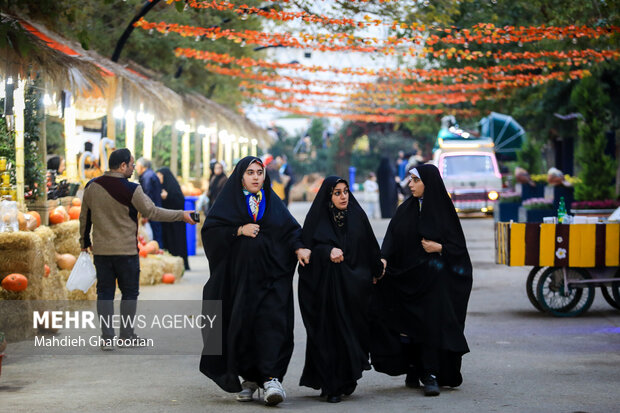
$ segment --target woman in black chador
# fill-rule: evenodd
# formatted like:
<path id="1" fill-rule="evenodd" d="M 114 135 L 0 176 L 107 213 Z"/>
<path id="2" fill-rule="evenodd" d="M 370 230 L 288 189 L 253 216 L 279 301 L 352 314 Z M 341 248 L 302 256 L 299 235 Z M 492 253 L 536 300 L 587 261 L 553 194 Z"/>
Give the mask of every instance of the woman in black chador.
<path id="1" fill-rule="evenodd" d="M 364 369 L 369 371 L 369 322 L 368 317 L 373 277 L 380 277 L 383 269 L 379 247 L 366 215 L 352 194 L 345 180 L 333 176 L 325 179 L 307 215 L 303 230 L 303 241 L 312 251 L 312 264 L 299 269 L 299 299 L 301 311 L 307 332 L 306 359 L 300 385 L 322 390 L 328 402 L 339 402 L 343 394 L 348 395 L 352 393 Z"/>
<path id="2" fill-rule="evenodd" d="M 237 401 L 252 401 L 254 392 L 260 387 L 264 388 L 265 404 L 274 405 L 284 400 L 285 394 L 281 384 L 289 363 L 293 348 L 293 332 L 294 314 L 292 281 L 297 259 L 303 265 L 309 263 L 310 251 L 304 248 L 301 238 L 301 228 L 282 202 L 272 190 L 262 162 L 257 157 L 245 157 L 239 162 L 206 218 L 201 235 L 210 270 L 210 277 L 203 290 L 203 300 L 222 300 L 222 355 L 210 355 L 209 328 L 203 328 L 204 349 L 199 369 L 227 392 L 238 392 Z M 240 384 L 239 375 L 244 381 Z"/>
<path id="3" fill-rule="evenodd" d="M 213 206 L 221 191 L 226 183 L 228 179 L 225 175 L 223 165 L 219 162 L 214 162 L 212 169 L 212 173 L 209 181 L 209 185 L 207 193 L 207 196 L 209 200 L 208 209 L 209 209 Z"/>
<path id="4" fill-rule="evenodd" d="M 462 355 L 469 351 L 464 334 L 464 325 L 472 281 L 472 267 L 459 219 L 437 168 L 432 165 L 422 165 L 410 170 L 411 178 L 409 185 L 413 195 L 399 207 L 388 228 L 382 247 L 382 256 L 388 262 L 385 276 L 376 284 L 373 299 L 374 328 L 371 355 L 373 367 L 378 371 L 393 375 L 407 374 L 406 386 L 418 388 L 422 379 L 425 396 L 439 395 L 439 386 L 457 387 L 463 382 L 460 371 Z"/>
<path id="5" fill-rule="evenodd" d="M 377 173 L 377 180 L 379 188 L 379 192 L 381 215 L 382 218 L 392 218 L 398 205 L 398 201 L 397 184 L 395 180 L 395 171 L 387 157 L 382 157 Z"/>
<path id="6" fill-rule="evenodd" d="M 171 255 L 175 256 L 182 257 L 184 261 L 185 269 L 189 270 L 186 233 L 186 224 L 183 222 L 161 222 L 163 243 L 162 248 L 168 251 Z M 162 207 L 168 209 L 183 210 L 185 205 L 185 199 L 180 186 L 170 169 L 166 167 L 162 167 L 156 172 L 162 186 Z"/>

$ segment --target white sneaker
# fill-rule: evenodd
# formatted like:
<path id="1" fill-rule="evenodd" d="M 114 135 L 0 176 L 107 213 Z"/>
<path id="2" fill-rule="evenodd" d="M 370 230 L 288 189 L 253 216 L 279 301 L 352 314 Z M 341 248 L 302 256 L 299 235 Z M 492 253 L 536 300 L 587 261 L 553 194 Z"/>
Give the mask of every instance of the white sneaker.
<path id="1" fill-rule="evenodd" d="M 266 381 L 263 386 L 264 388 L 264 400 L 266 405 L 270 406 L 274 406 L 285 400 L 286 396 L 285 392 L 281 384 L 277 378 L 274 378 L 269 381 Z"/>
<path id="2" fill-rule="evenodd" d="M 253 400 L 253 395 L 256 390 L 258 390 L 258 385 L 254 382 L 244 381 L 241 383 L 242 391 L 237 394 L 237 401 L 244 402 L 249 402 Z"/>

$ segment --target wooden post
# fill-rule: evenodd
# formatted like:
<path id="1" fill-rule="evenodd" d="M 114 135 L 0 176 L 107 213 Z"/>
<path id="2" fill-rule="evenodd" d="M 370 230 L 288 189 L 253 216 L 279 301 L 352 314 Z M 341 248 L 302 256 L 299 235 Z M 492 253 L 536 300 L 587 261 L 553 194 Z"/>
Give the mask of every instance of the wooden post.
<path id="1" fill-rule="evenodd" d="M 18 208 L 23 211 L 24 207 L 24 168 L 25 164 L 24 155 L 24 132 L 25 124 L 24 120 L 25 100 L 25 91 L 26 81 L 22 79 L 18 79 L 17 84 L 13 92 L 13 96 L 14 106 L 13 111 L 14 115 L 14 119 L 16 166 L 15 174 L 17 187 L 17 198 Z"/>
<path id="2" fill-rule="evenodd" d="M 66 172 L 66 177 L 69 182 L 79 182 L 79 176 L 77 162 L 77 156 L 79 149 L 76 140 L 76 118 L 75 107 L 73 98 L 69 93 L 69 96 L 65 97 L 67 100 L 64 113 L 65 152 Z"/>
<path id="3" fill-rule="evenodd" d="M 135 141 L 136 121 L 134 112 L 128 109 L 125 116 L 125 147 L 131 151 L 132 155 L 136 158 L 135 145 Z"/>
<path id="4" fill-rule="evenodd" d="M 144 117 L 143 145 L 143 157 L 149 160 L 152 160 L 153 135 L 154 115 L 149 114 L 145 114 Z"/>
<path id="5" fill-rule="evenodd" d="M 114 117 L 113 113 L 115 105 L 116 96 L 117 80 L 117 76 L 112 76 L 108 82 L 107 105 L 106 124 L 107 122 L 107 138 L 115 142 L 116 136 L 116 120 Z"/>
<path id="6" fill-rule="evenodd" d="M 190 130 L 189 125 L 185 125 L 185 128 L 183 132 L 182 139 L 182 179 L 184 183 L 189 182 L 190 176 Z"/>

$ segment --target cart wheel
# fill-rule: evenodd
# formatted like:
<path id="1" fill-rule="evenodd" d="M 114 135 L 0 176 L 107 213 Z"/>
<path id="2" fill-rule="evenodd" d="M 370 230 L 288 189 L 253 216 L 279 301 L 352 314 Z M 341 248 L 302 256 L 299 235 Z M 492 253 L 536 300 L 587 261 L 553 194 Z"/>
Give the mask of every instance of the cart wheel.
<path id="1" fill-rule="evenodd" d="M 546 267 L 537 267 L 532 268 L 527 278 L 526 285 L 526 290 L 527 296 L 531 304 L 539 311 L 544 312 L 543 308 L 538 301 L 536 295 L 536 287 L 539 279 L 542 272 Z"/>
<path id="2" fill-rule="evenodd" d="M 558 267 L 550 267 L 543 272 L 538 282 L 537 289 L 537 294 L 538 300 L 545 311 L 557 317 L 568 317 L 580 315 L 589 309 L 594 299 L 595 289 L 592 285 L 585 284 L 579 285 L 570 285 L 565 292 L 563 269 Z M 578 268 L 567 268 L 567 278 L 571 281 L 590 279 L 591 277 L 586 270 Z"/>
<path id="3" fill-rule="evenodd" d="M 606 287 L 611 290 L 611 297 L 609 298 L 613 297 L 613 303 L 605 297 L 609 304 L 618 309 L 620 309 L 620 281 L 616 282 L 612 282 L 611 286 Z M 620 268 L 619 268 L 616 273 L 615 278 L 619 278 L 620 280 Z M 609 290 L 607 290 L 607 293 L 609 293 Z"/>
<path id="4" fill-rule="evenodd" d="M 620 301 L 616 301 L 613 290 L 615 287 L 616 291 L 620 288 L 620 283 L 616 282 L 615 282 L 610 286 L 601 286 L 600 288 L 603 296 L 606 302 L 611 306 L 617 309 L 620 309 Z"/>

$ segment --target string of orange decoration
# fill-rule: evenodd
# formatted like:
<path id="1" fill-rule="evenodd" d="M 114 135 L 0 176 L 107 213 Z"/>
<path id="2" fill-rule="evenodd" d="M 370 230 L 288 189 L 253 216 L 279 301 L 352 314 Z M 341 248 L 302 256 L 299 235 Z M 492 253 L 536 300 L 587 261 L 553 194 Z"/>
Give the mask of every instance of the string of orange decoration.
<path id="1" fill-rule="evenodd" d="M 365 111 L 375 112 L 388 109 L 388 107 L 407 104 L 408 105 L 423 106 L 453 105 L 467 103 L 474 105 L 480 100 L 496 100 L 500 96 L 496 94 L 485 94 L 479 93 L 459 94 L 443 95 L 431 97 L 418 98 L 400 98 L 396 96 L 369 98 L 368 96 L 352 97 L 349 99 L 318 99 L 298 98 L 293 96 L 269 95 L 262 93 L 241 92 L 246 97 L 260 100 L 275 101 L 291 104 L 302 104 L 314 106 L 319 106 L 323 108 L 333 105 L 346 105 L 350 106 L 354 104 L 359 112 L 363 107 Z M 366 109 L 372 107 L 372 110 Z"/>
<path id="2" fill-rule="evenodd" d="M 323 34 L 316 35 L 301 33 L 298 38 L 289 33 L 263 32 L 252 30 L 243 30 L 223 29 L 219 27 L 197 27 L 164 22 L 156 23 L 140 19 L 134 26 L 147 30 L 156 30 L 162 33 L 174 32 L 184 37 L 194 37 L 199 40 L 202 36 L 215 40 L 224 38 L 239 43 L 247 43 L 265 47 L 279 46 L 330 52 L 338 51 L 380 53 L 387 55 L 397 55 L 423 57 L 430 55 L 437 57 L 441 57 L 471 60 L 482 58 L 492 58 L 496 60 L 538 59 L 543 57 L 564 59 L 571 58 L 587 58 L 594 61 L 601 61 L 607 58 L 619 58 L 620 54 L 619 50 L 609 50 L 597 51 L 593 49 L 574 50 L 565 52 L 555 51 L 523 52 L 482 51 L 462 50 L 453 47 L 440 49 L 429 47 L 420 48 L 413 46 L 423 44 L 423 38 L 417 39 L 390 37 L 386 42 L 373 38 L 358 38 L 345 33 Z M 408 46 L 405 50 L 397 50 L 398 45 Z M 334 44 L 341 41 L 346 44 Z"/>
<path id="3" fill-rule="evenodd" d="M 303 89 L 296 89 L 279 87 L 270 85 L 250 83 L 246 81 L 242 81 L 239 86 L 240 88 L 264 90 L 268 90 L 279 95 L 290 94 L 311 96 L 336 97 L 345 98 L 349 100 L 358 100 L 369 101 L 376 103 L 383 101 L 387 104 L 401 103 L 406 102 L 412 104 L 426 104 L 430 105 L 445 102 L 459 103 L 467 101 L 476 101 L 484 98 L 480 91 L 470 92 L 425 93 L 395 93 L 375 92 L 361 91 L 350 93 L 342 93 L 330 91 L 322 91 Z"/>
<path id="4" fill-rule="evenodd" d="M 311 72 L 329 72 L 337 74 L 368 76 L 380 76 L 388 78 L 397 78 L 423 80 L 441 80 L 446 77 L 453 78 L 454 80 L 484 78 L 493 73 L 536 70 L 545 68 L 550 69 L 557 67 L 580 65 L 581 61 L 574 59 L 557 62 L 548 62 L 538 61 L 527 63 L 498 66 L 480 67 L 466 66 L 459 68 L 425 69 L 410 68 L 404 69 L 393 69 L 383 68 L 375 70 L 362 67 L 358 68 L 339 68 L 319 66 L 307 66 L 296 63 L 280 63 L 246 57 L 237 58 L 230 55 L 188 48 L 176 48 L 175 53 L 178 57 L 182 57 L 215 62 L 221 64 L 233 64 L 246 68 L 260 67 L 270 69 L 287 69 Z"/>
<path id="5" fill-rule="evenodd" d="M 417 119 L 417 117 L 407 116 L 409 117 L 377 114 L 363 114 L 336 112 L 321 112 L 305 110 L 295 107 L 290 107 L 269 103 L 261 103 L 256 106 L 274 109 L 281 111 L 298 114 L 299 115 L 317 117 L 331 117 L 340 118 L 346 120 L 358 120 L 366 122 L 387 123 L 405 122 L 409 120 Z M 417 109 L 413 115 L 419 115 L 423 116 L 434 115 L 454 115 L 460 118 L 469 118 L 479 116 L 480 111 L 473 109 Z"/>
<path id="6" fill-rule="evenodd" d="M 416 23 L 408 23 L 396 21 L 387 22 L 367 15 L 361 20 L 357 20 L 345 18 L 340 19 L 318 14 L 314 14 L 304 11 L 294 12 L 278 10 L 274 8 L 265 10 L 243 4 L 239 5 L 228 1 L 202 1 L 190 0 L 187 6 L 199 9 L 213 9 L 221 11 L 232 11 L 242 16 L 255 15 L 274 20 L 285 21 L 301 20 L 310 23 L 317 23 L 330 25 L 349 26 L 361 28 L 373 26 L 387 26 L 393 30 L 400 29 L 410 29 L 421 33 L 430 32 L 437 32 L 448 36 L 442 37 L 432 33 L 427 40 L 428 45 L 440 42 L 457 44 L 472 43 L 482 43 L 501 44 L 515 42 L 527 43 L 543 40 L 557 40 L 587 38 L 598 38 L 620 32 L 620 26 L 597 27 L 577 26 L 573 25 L 565 26 L 508 26 L 498 27 L 491 23 L 480 23 L 469 28 L 458 28 L 454 26 L 443 27 Z"/>
<path id="7" fill-rule="evenodd" d="M 245 70 L 236 68 L 232 69 L 208 64 L 204 67 L 209 71 L 222 75 L 237 77 L 248 80 L 253 80 L 261 82 L 288 82 L 292 85 L 305 86 L 321 86 L 333 88 L 338 87 L 345 87 L 351 89 L 356 89 L 380 91 L 405 92 L 428 92 L 482 90 L 490 90 L 494 89 L 499 90 L 511 87 L 516 87 L 530 86 L 532 83 L 531 79 L 513 76 L 509 81 L 505 80 L 501 81 L 477 83 L 459 83 L 441 84 L 421 83 L 405 84 L 396 80 L 373 82 L 357 82 L 342 80 L 332 80 L 312 79 L 276 74 L 259 74 L 247 69 Z M 566 76 L 565 72 L 552 72 L 555 80 L 562 75 Z M 542 76 L 549 76 L 548 73 Z"/>

